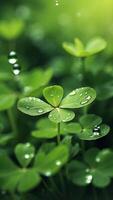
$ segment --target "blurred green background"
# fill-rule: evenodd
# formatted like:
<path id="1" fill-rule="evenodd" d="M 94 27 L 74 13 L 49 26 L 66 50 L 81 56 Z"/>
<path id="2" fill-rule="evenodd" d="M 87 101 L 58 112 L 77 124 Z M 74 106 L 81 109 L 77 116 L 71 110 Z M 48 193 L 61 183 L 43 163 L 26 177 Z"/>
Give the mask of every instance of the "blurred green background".
<path id="1" fill-rule="evenodd" d="M 112 43 L 113 33 L 113 0 L 105 0 L 101 1 L 95 0 L 96 1 L 84 0 L 75 1 L 73 0 L 59 0 L 59 4 L 60 5 L 56 6 L 56 0 L 47 0 L 49 1 L 41 0 L 20 0 L 4 1 L 2 0 L 0 8 L 0 36 L 1 40 L 0 49 L 0 54 L 7 53 L 8 49 L 10 49 L 14 46 L 16 46 L 16 49 L 22 58 L 23 62 L 27 63 L 26 66 L 29 67 L 39 65 L 43 65 L 47 64 L 54 58 L 58 56 L 67 56 L 62 48 L 62 42 L 66 40 L 68 41 L 72 41 L 74 37 L 78 37 L 84 41 L 88 40 L 95 36 L 101 36 L 108 41 L 108 45 L 107 52 L 110 58 L 112 58 L 113 47 Z"/>

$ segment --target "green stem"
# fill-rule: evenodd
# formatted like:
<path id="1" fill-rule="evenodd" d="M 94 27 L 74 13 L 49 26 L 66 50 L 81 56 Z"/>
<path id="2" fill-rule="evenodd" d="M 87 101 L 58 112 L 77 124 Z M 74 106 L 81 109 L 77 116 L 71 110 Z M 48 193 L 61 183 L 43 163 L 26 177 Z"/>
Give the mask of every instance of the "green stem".
<path id="1" fill-rule="evenodd" d="M 57 129 L 58 127 L 57 131 L 58 129 L 57 136 L 57 142 L 59 146 L 61 140 L 60 135 L 60 123 L 58 123 L 58 125 Z"/>
<path id="2" fill-rule="evenodd" d="M 51 179 L 49 179 L 52 186 L 60 198 L 62 196 L 61 191 L 60 193 L 59 189 L 54 181 L 52 177 L 49 178 Z M 54 191 L 53 192 L 54 194 Z"/>
<path id="3" fill-rule="evenodd" d="M 62 189 L 63 194 L 65 194 L 65 182 L 63 176 L 64 175 L 60 172 L 59 171 L 59 176 Z"/>
<path id="4" fill-rule="evenodd" d="M 85 60 L 86 58 L 84 56 L 82 59 L 81 57 L 82 67 L 82 73 L 84 74 L 86 70 L 85 67 Z"/>
<path id="5" fill-rule="evenodd" d="M 16 124 L 14 115 L 12 109 L 11 108 L 7 110 L 7 112 L 10 123 L 12 130 L 15 136 L 16 138 L 18 134 L 18 130 Z"/>

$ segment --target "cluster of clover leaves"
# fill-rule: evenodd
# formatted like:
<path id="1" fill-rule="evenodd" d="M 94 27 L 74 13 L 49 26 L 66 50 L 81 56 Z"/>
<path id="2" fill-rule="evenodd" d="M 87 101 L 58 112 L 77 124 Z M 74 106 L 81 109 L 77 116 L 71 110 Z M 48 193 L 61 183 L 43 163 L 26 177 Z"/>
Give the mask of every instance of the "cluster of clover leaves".
<path id="1" fill-rule="evenodd" d="M 95 148 L 89 150 L 84 153 L 84 161 L 75 160 L 74 158 L 80 149 L 77 142 L 73 147 L 71 140 L 73 136 L 82 140 L 95 140 L 107 135 L 110 129 L 108 125 L 102 123 L 102 118 L 94 114 L 86 114 L 80 117 L 77 122 L 74 121 L 74 117 L 76 120 L 75 109 L 81 108 L 90 104 L 96 99 L 96 93 L 94 89 L 90 87 L 82 87 L 74 90 L 64 97 L 64 92 L 62 87 L 58 85 L 54 85 L 45 88 L 43 91 L 43 95 L 46 101 L 40 99 L 31 95 L 30 97 L 25 97 L 19 100 L 17 105 L 19 110 L 24 113 L 31 116 L 38 116 L 49 113 L 48 118 L 39 119 L 36 125 L 36 129 L 32 131 L 32 136 L 36 138 L 45 139 L 50 139 L 57 137 L 58 144 L 52 141 L 41 145 L 41 146 L 37 151 L 33 145 L 29 143 L 23 143 L 17 144 L 14 150 L 16 161 L 15 163 L 3 150 L 0 155 L 0 186 L 3 190 L 25 192 L 37 186 L 43 180 L 43 176 L 48 177 L 52 176 L 59 172 L 60 169 L 65 165 L 64 175 L 75 184 L 82 186 L 92 183 L 95 187 L 105 187 L 109 184 L 111 179 L 113 176 L 113 152 L 109 149 L 100 150 Z M 75 39 L 74 44 L 68 43 L 63 44 L 64 49 L 69 53 L 77 57 L 86 58 L 103 50 L 106 46 L 106 42 L 102 38 L 97 38 L 89 42 L 86 46 L 78 39 Z M 37 75 L 34 76 L 36 72 L 32 74 L 32 86 L 37 88 Z M 28 80 L 25 79 L 25 85 L 28 85 L 31 75 L 30 73 Z M 5 101 L 1 102 L 6 102 L 4 106 L 5 108 L 9 104 Z M 33 89 L 29 87 L 30 91 Z"/>

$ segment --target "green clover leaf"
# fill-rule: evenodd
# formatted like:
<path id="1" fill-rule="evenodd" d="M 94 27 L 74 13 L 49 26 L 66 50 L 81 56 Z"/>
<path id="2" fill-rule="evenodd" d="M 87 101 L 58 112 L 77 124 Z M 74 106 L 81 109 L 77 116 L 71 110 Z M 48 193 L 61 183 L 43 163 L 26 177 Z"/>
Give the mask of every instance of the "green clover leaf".
<path id="1" fill-rule="evenodd" d="M 56 137 L 58 133 L 58 129 L 56 123 L 55 123 L 51 121 L 47 118 L 42 119 L 38 120 L 37 125 L 36 123 L 36 127 L 37 129 L 33 131 L 32 132 L 32 136 L 38 138 L 45 138 L 50 139 Z M 60 134 L 63 135 L 66 133 L 65 127 L 66 125 L 65 123 L 61 123 L 60 130 Z"/>
<path id="2" fill-rule="evenodd" d="M 60 146 L 56 147 L 50 152 L 48 154 L 43 151 L 39 151 L 36 156 L 35 158 L 34 167 L 38 170 L 36 171 L 46 176 L 51 176 L 58 172 L 61 167 L 67 162 L 69 154 L 68 149 L 66 145 L 58 145 Z"/>
<path id="3" fill-rule="evenodd" d="M 70 54 L 77 57 L 81 57 L 83 58 L 88 57 L 92 55 L 96 54 L 100 52 L 106 48 L 107 44 L 105 40 L 99 37 L 95 38 L 94 38 L 85 45 L 87 46 L 84 46 L 84 45 L 80 39 L 76 38 L 75 37 L 74 43 L 70 43 L 64 42 L 63 44 L 63 48 Z"/>
<path id="4" fill-rule="evenodd" d="M 69 107 L 70 108 L 79 108 L 87 105 L 93 102 L 96 97 L 96 93 L 95 90 L 89 87 L 80 88 L 72 91 L 72 92 L 63 99 L 63 88 L 60 86 L 56 85 L 45 88 L 43 91 L 43 94 L 46 99 L 50 104 L 47 103 L 37 98 L 33 97 L 28 97 L 20 99 L 18 103 L 18 109 L 22 112 L 24 113 L 32 116 L 36 116 L 41 115 L 45 113 L 50 112 L 49 117 L 49 119 L 53 122 L 57 123 L 71 121 L 74 117 L 75 115 L 73 111 L 68 110 Z M 67 108 L 67 109 L 63 109 L 63 108 Z"/>
<path id="5" fill-rule="evenodd" d="M 100 150 L 96 148 L 94 148 L 87 151 L 86 150 L 85 157 L 85 162 L 77 161 L 79 160 L 72 161 L 68 164 L 67 171 L 67 176 L 73 183 L 81 186 L 85 186 L 91 183 L 95 186 L 101 188 L 108 186 L 113 176 L 113 151 L 109 149 Z"/>
<path id="6" fill-rule="evenodd" d="M 2 189 L 10 191 L 13 191 L 17 189 L 20 192 L 25 192 L 33 188 L 40 183 L 41 179 L 41 178 L 37 172 L 32 168 L 30 169 L 20 168 L 14 164 L 14 162 L 5 154 L 1 154 L 0 157 L 0 183 L 2 183 L 2 185 L 0 185 Z"/>
<path id="7" fill-rule="evenodd" d="M 29 165 L 34 156 L 35 150 L 34 146 L 29 143 L 24 143 L 26 144 L 18 144 L 15 148 L 15 154 L 21 166 L 26 167 Z"/>
<path id="8" fill-rule="evenodd" d="M 74 134 L 77 135 L 78 138 L 82 140 L 95 140 L 105 136 L 109 133 L 110 129 L 111 128 L 107 125 L 102 123 L 102 118 L 94 114 L 86 114 L 88 115 L 83 115 L 81 118 L 80 116 L 79 123 L 73 123 L 75 122 L 69 123 L 67 124 L 65 128 L 66 132 L 70 134 Z"/>

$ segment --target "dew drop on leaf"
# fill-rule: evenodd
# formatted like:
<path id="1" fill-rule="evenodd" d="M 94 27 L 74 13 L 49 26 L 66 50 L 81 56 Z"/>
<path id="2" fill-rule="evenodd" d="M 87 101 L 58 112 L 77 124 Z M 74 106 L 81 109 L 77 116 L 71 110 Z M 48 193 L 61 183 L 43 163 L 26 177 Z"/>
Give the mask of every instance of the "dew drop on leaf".
<path id="1" fill-rule="evenodd" d="M 99 136 L 100 134 L 100 126 L 95 126 L 93 130 L 93 135 L 95 136 Z"/>
<path id="2" fill-rule="evenodd" d="M 59 161 L 56 161 L 56 165 L 59 166 L 61 165 L 61 161 L 57 160 Z"/>
<path id="3" fill-rule="evenodd" d="M 44 174 L 47 176 L 51 176 L 51 172 L 49 171 L 48 171 Z"/>
<path id="4" fill-rule="evenodd" d="M 29 159 L 30 157 L 30 155 L 28 154 L 26 154 L 24 155 L 25 159 Z"/>
<path id="5" fill-rule="evenodd" d="M 44 112 L 43 109 L 38 109 L 38 113 L 43 113 Z"/>
<path id="6" fill-rule="evenodd" d="M 87 184 L 91 183 L 93 177 L 91 176 L 93 175 L 87 175 L 86 178 L 86 182 Z"/>
<path id="7" fill-rule="evenodd" d="M 30 107 L 28 106 L 26 106 L 26 109 L 30 109 Z"/>
<path id="8" fill-rule="evenodd" d="M 88 103 L 89 100 L 85 100 L 81 102 L 81 105 L 83 105 L 87 103 Z"/>
<path id="9" fill-rule="evenodd" d="M 74 90 L 68 95 L 72 96 L 76 94 L 76 92 Z"/>
<path id="10" fill-rule="evenodd" d="M 87 96 L 86 99 L 89 100 L 91 99 L 91 96 Z"/>
<path id="11" fill-rule="evenodd" d="M 100 162 L 100 158 L 97 157 L 96 160 L 96 162 Z"/>
<path id="12" fill-rule="evenodd" d="M 8 56 L 8 62 L 11 64 L 15 64 L 17 61 L 17 56 L 15 51 L 11 51 Z"/>

